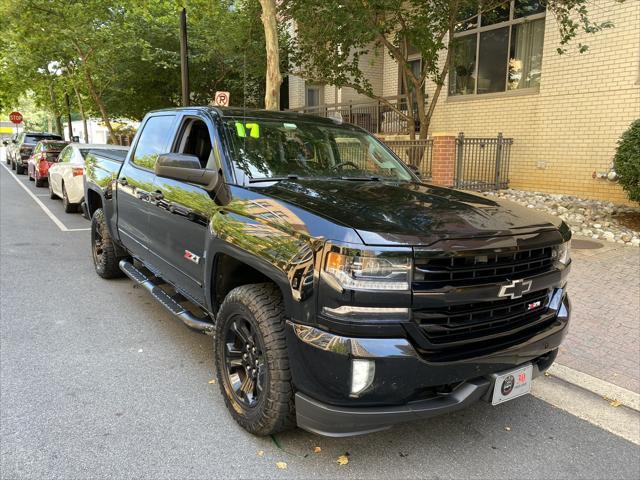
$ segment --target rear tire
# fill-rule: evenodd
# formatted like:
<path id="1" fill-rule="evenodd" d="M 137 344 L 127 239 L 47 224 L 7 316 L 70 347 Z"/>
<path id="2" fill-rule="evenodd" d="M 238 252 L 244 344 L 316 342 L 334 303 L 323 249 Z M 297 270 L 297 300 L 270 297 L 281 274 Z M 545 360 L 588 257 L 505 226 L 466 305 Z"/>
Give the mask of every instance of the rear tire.
<path id="1" fill-rule="evenodd" d="M 44 184 L 46 180 L 46 178 L 38 177 L 36 173 L 35 182 L 35 186 L 38 187 L 44 187 Z"/>
<path id="2" fill-rule="evenodd" d="M 76 213 L 77 211 L 77 207 L 79 207 L 75 204 L 70 203 L 68 197 L 64 184 L 62 184 L 62 190 L 63 198 L 62 196 L 64 211 L 67 213 Z"/>
<path id="3" fill-rule="evenodd" d="M 294 390 L 292 385 L 285 340 L 284 308 L 281 293 L 275 285 L 266 283 L 240 286 L 232 290 L 225 298 L 216 321 L 214 340 L 214 350 L 218 383 L 228 409 L 237 423 L 250 433 L 261 436 L 270 435 L 294 427 L 295 421 Z"/>
<path id="4" fill-rule="evenodd" d="M 11 164 L 11 169 L 15 171 L 16 170 L 16 166 L 15 162 L 12 161 Z"/>
<path id="5" fill-rule="evenodd" d="M 24 167 L 21 165 L 16 164 L 16 173 L 19 175 L 21 175 L 25 173 L 24 171 Z"/>
<path id="6" fill-rule="evenodd" d="M 91 238 L 92 254 L 96 273 L 101 277 L 107 279 L 122 277 L 125 274 L 120 270 L 119 265 L 120 260 L 127 257 L 118 256 L 116 247 L 110 235 L 106 224 L 106 220 L 102 209 L 97 209 L 94 213 L 91 220 Z"/>

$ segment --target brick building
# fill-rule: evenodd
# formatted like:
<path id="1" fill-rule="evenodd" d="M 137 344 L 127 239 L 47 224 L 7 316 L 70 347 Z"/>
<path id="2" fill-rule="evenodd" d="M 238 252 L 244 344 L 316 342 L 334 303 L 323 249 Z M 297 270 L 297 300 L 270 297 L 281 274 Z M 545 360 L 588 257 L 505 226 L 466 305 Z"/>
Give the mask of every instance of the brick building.
<path id="1" fill-rule="evenodd" d="M 574 47 L 562 56 L 557 54 L 559 35 L 555 19 L 535 0 L 514 0 L 501 12 L 497 12 L 489 22 L 482 21 L 459 33 L 453 65 L 437 105 L 430 130 L 431 134 L 464 132 L 466 136 L 494 136 L 499 132 L 514 139 L 511 153 L 510 186 L 519 189 L 571 194 L 626 203 L 626 196 L 617 183 L 592 175 L 609 172 L 618 138 L 633 120 L 640 117 L 640 0 L 626 0 L 623 4 L 613 0 L 590 0 L 590 19 L 597 22 L 610 20 L 615 27 L 575 41 L 574 46 L 580 41 L 589 44 L 589 50 L 581 55 Z M 350 89 L 315 84 L 296 77 L 289 77 L 289 104 L 292 109 L 305 106 L 372 102 Z M 386 51 L 378 50 L 361 61 L 377 96 L 392 97 L 402 93 L 397 64 Z M 428 82 L 425 89 L 430 97 L 436 85 Z M 419 55 L 413 59 L 419 67 Z M 389 138 L 389 131 L 380 135 Z"/>

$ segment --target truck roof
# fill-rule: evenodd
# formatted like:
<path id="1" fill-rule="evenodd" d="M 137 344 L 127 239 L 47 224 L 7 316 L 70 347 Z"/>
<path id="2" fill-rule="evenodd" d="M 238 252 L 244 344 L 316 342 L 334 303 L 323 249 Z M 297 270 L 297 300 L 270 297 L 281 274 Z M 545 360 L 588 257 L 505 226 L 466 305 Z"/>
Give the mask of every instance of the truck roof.
<path id="1" fill-rule="evenodd" d="M 227 117 L 235 118 L 238 117 L 244 117 L 268 119 L 288 121 L 293 121 L 302 119 L 312 121 L 325 123 L 329 125 L 335 125 L 340 122 L 334 119 L 296 112 L 286 111 L 272 111 L 261 109 L 246 109 L 238 107 L 193 106 L 188 107 L 180 107 L 157 110 L 153 112 L 182 111 L 199 111 L 214 114 L 222 118 Z"/>

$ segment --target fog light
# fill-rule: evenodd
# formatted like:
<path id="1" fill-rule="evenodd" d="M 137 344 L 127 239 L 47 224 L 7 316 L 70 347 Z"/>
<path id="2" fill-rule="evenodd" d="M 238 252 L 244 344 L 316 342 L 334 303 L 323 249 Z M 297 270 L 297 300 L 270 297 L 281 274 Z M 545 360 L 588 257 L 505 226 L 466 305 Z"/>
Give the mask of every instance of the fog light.
<path id="1" fill-rule="evenodd" d="M 351 392 L 351 396 L 357 397 L 372 384 L 375 372 L 375 364 L 373 360 L 355 359 L 352 362 L 352 373 Z"/>

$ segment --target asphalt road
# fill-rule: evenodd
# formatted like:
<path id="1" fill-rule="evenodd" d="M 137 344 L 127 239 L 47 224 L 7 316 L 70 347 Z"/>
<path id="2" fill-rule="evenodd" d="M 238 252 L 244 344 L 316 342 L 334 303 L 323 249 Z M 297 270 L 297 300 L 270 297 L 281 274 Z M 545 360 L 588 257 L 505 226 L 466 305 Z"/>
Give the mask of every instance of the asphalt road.
<path id="1" fill-rule="evenodd" d="M 129 280 L 104 281 L 94 273 L 89 248 L 89 235 L 88 222 L 79 215 L 64 215 L 60 202 L 47 199 L 47 189 L 37 189 L 23 176 L 19 177 L 70 231 L 62 231 L 4 169 L 0 167 L 0 394 L 1 478 L 276 478 L 640 478 L 640 447 L 531 395 L 497 407 L 481 404 L 456 414 L 394 428 L 386 432 L 346 439 L 328 439 L 297 430 L 271 438 L 255 438 L 237 426 L 227 412 L 217 386 L 209 383 L 214 371 L 211 338 L 185 328 Z M 337 465 L 337 457 L 348 452 L 349 465 Z M 286 462 L 287 470 L 278 469 L 275 462 Z"/>

